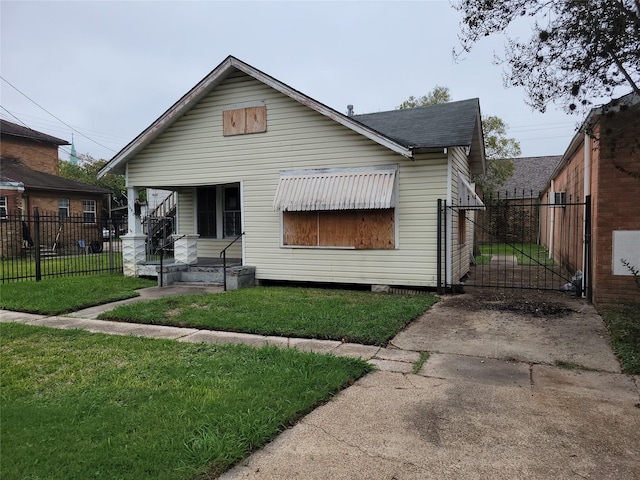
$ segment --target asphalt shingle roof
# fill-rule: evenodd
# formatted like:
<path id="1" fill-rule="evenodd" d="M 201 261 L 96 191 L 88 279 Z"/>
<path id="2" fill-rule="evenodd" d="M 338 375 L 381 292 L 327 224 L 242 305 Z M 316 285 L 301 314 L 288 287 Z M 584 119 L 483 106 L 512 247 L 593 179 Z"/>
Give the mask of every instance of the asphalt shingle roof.
<path id="1" fill-rule="evenodd" d="M 351 118 L 406 147 L 415 148 L 443 148 L 457 146 L 470 146 L 471 144 L 479 110 L 479 99 L 469 99 L 430 106 L 407 109 L 356 115 Z"/>
<path id="2" fill-rule="evenodd" d="M 82 183 L 62 177 L 30 169 L 22 164 L 17 159 L 9 158 L 0 158 L 0 181 L 19 182 L 24 183 L 25 189 L 54 190 L 84 193 L 105 194 L 110 192 L 100 187 Z"/>
<path id="3" fill-rule="evenodd" d="M 537 197 L 540 191 L 542 191 L 554 170 L 562 158 L 562 156 L 541 156 L 537 157 L 521 157 L 513 159 L 514 167 L 514 171 L 512 176 L 499 190 L 506 192 L 510 198 L 532 198 Z"/>
<path id="4" fill-rule="evenodd" d="M 3 136 L 7 135 L 8 136 L 19 137 L 57 145 L 69 145 L 69 143 L 65 140 L 45 134 L 17 124 L 1 119 L 0 120 L 0 134 Z"/>

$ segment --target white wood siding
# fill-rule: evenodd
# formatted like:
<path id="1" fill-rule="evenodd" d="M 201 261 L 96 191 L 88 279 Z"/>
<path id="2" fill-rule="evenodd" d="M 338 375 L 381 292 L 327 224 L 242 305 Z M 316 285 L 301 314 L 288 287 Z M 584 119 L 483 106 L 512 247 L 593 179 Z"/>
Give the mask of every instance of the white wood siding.
<path id="1" fill-rule="evenodd" d="M 348 129 L 244 74 L 235 73 L 129 162 L 128 184 L 140 187 L 175 188 L 180 191 L 178 219 L 179 233 L 194 233 L 195 210 L 192 186 L 243 182 L 243 216 L 245 235 L 245 264 L 255 266 L 257 279 L 334 282 L 420 286 L 436 286 L 436 245 L 437 199 L 447 196 L 447 155 L 426 154 L 409 160 Z M 272 207 L 281 170 L 372 166 L 398 165 L 398 205 L 396 209 L 396 250 L 346 250 L 322 248 L 281 248 L 281 217 Z M 267 132 L 227 137 L 222 136 L 222 112 L 231 105 L 261 100 L 267 107 Z M 198 256 L 216 256 L 219 251 L 219 241 L 200 239 Z"/>
<path id="2" fill-rule="evenodd" d="M 462 239 L 458 228 L 458 217 L 462 213 L 458 210 L 449 211 L 450 226 L 449 231 L 449 241 L 448 252 L 450 252 L 450 257 L 449 261 L 450 265 L 449 272 L 451 272 L 449 280 L 452 284 L 458 284 L 460 280 L 465 274 L 469 272 L 470 262 L 470 258 L 473 251 L 473 230 L 474 226 L 473 221 L 476 212 L 470 210 L 466 211 L 466 238 Z M 451 172 L 450 182 L 451 188 L 451 205 L 459 205 L 458 178 L 458 173 L 461 173 L 464 177 L 470 181 L 470 168 L 468 158 L 462 148 L 450 148 Z"/>

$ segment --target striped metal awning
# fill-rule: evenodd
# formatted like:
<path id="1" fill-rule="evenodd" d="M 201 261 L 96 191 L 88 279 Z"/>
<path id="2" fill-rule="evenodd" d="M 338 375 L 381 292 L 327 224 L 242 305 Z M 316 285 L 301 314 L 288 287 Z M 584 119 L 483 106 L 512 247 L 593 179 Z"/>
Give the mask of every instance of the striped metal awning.
<path id="1" fill-rule="evenodd" d="M 274 211 L 310 211 L 333 210 L 376 209 L 388 209 L 396 206 L 395 188 L 397 167 L 385 167 L 344 168 L 311 170 L 281 171 L 277 190 L 273 205 Z"/>

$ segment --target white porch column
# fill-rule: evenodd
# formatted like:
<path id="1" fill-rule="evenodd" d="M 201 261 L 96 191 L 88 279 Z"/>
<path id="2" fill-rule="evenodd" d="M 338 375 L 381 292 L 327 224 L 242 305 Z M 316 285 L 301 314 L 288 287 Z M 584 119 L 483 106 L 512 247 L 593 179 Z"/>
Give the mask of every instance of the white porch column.
<path id="1" fill-rule="evenodd" d="M 174 259 L 176 263 L 180 263 L 192 265 L 197 263 L 197 241 L 200 235 L 196 234 L 182 235 L 176 234 L 171 236 L 174 241 Z"/>
<path id="2" fill-rule="evenodd" d="M 128 234 L 143 235 L 140 211 L 139 200 L 139 189 L 136 187 L 127 187 L 128 209 Z"/>
<path id="3" fill-rule="evenodd" d="M 121 237 L 122 244 L 123 266 L 123 272 L 124 276 L 136 277 L 138 273 L 138 264 L 143 263 L 146 258 L 146 253 L 145 246 L 146 236 L 129 233 Z"/>

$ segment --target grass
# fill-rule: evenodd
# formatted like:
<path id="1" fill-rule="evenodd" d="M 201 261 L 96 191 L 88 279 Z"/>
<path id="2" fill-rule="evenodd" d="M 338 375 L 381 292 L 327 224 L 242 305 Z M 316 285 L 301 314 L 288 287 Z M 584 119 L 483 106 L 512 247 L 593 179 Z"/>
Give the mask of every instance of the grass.
<path id="1" fill-rule="evenodd" d="M 0 452 L 3 478 L 38 479 L 178 479 L 213 478 L 262 445 L 301 416 L 371 369 L 361 360 L 266 347 L 257 349 L 241 345 L 207 345 L 125 336 L 109 336 L 76 330 L 58 330 L 4 322 L 0 327 L 2 360 L 0 374 L 0 406 L 2 413 Z"/>
<path id="2" fill-rule="evenodd" d="M 0 309 L 10 310 L 49 315 L 57 315 L 101 304 L 133 297 L 138 295 L 135 289 L 157 285 L 157 282 L 141 278 L 125 277 L 120 274 L 103 274 L 100 275 L 46 278 L 39 282 L 28 281 L 8 283 L 0 285 Z"/>
<path id="3" fill-rule="evenodd" d="M 119 269 L 121 270 L 122 266 L 122 255 L 118 252 L 113 253 L 113 259 L 108 251 L 97 254 L 65 255 L 66 256 L 44 257 L 41 258 L 41 272 L 43 277 L 51 275 L 66 274 L 77 272 L 89 272 Z M 4 258 L 0 260 L 0 278 L 6 280 L 18 279 L 22 277 L 36 278 L 36 261 L 32 258 Z"/>
<path id="4" fill-rule="evenodd" d="M 640 374 L 640 304 L 622 304 L 620 305 L 609 305 L 597 308 L 599 313 L 605 322 L 610 332 L 612 344 L 614 351 L 620 360 L 624 373 L 635 375 Z"/>
<path id="5" fill-rule="evenodd" d="M 477 265 L 484 265 L 489 264 L 493 255 L 514 255 L 517 257 L 518 265 L 531 266 L 535 266 L 540 264 L 545 265 L 554 265 L 553 259 L 548 257 L 548 253 L 544 247 L 540 245 L 529 243 L 506 244 L 502 243 L 498 244 L 479 244 L 481 255 L 475 258 Z"/>
<path id="6" fill-rule="evenodd" d="M 417 362 L 413 365 L 412 373 L 417 374 L 421 369 L 424 364 L 428 359 L 430 355 L 429 352 L 420 352 L 420 357 Z"/>
<path id="7" fill-rule="evenodd" d="M 270 335 L 339 340 L 367 344 L 384 345 L 402 328 L 436 302 L 436 298 L 431 295 L 402 295 L 342 290 L 286 287 L 260 287 L 231 291 L 221 294 L 174 297 L 120 306 L 102 314 L 99 318 L 133 322 Z"/>

